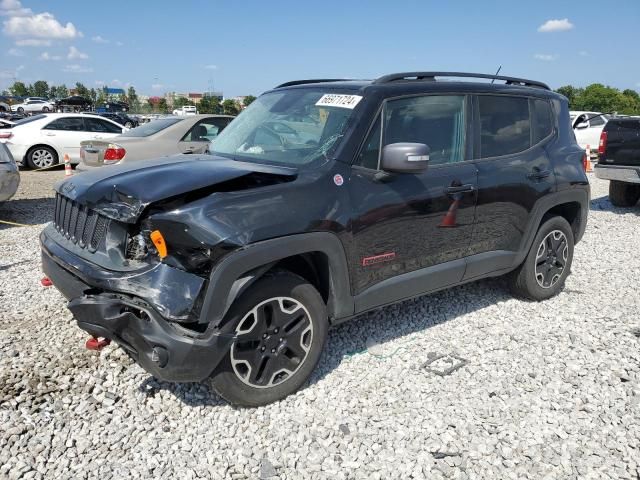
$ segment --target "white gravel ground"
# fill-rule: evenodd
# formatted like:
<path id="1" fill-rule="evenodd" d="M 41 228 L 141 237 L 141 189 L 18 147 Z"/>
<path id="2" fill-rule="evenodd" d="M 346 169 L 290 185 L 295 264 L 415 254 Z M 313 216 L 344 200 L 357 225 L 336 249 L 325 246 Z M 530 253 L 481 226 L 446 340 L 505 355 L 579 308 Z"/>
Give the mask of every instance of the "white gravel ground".
<path id="1" fill-rule="evenodd" d="M 258 409 L 235 409 L 198 384 L 173 385 L 156 381 L 112 345 L 100 355 L 84 350 L 85 335 L 76 327 L 60 293 L 40 286 L 38 233 L 51 214 L 50 187 L 61 171 L 42 173 L 24 172 L 20 196 L 0 208 L 0 219 L 40 224 L 24 228 L 0 228 L 0 477 L 51 479 L 197 478 L 458 479 L 571 479 L 640 478 L 640 297 L 637 291 L 640 280 L 640 209 L 613 209 L 607 198 L 607 183 L 592 177 L 592 201 L 587 233 L 575 252 L 573 271 L 562 294 L 541 304 L 511 299 L 502 280 L 482 281 L 377 311 L 331 331 L 325 355 L 309 386 L 282 402 Z M 447 377 L 432 372 L 447 366 L 446 358 L 434 360 L 439 355 L 456 355 L 467 362 Z"/>

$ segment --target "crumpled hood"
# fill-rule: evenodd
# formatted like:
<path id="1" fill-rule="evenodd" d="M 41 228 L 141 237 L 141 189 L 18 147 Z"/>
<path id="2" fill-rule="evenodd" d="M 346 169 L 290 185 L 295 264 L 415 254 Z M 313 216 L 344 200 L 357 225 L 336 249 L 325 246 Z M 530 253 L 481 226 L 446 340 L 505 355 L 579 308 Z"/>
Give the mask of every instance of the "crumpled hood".
<path id="1" fill-rule="evenodd" d="M 134 162 L 128 164 L 107 166 L 76 175 L 59 183 L 54 187 L 57 192 L 110 218 L 129 223 L 135 223 L 146 207 L 150 204 L 196 190 L 209 187 L 253 173 L 258 173 L 280 177 L 291 177 L 297 175 L 297 169 L 236 161 L 210 155 L 192 155 L 188 154 Z"/>

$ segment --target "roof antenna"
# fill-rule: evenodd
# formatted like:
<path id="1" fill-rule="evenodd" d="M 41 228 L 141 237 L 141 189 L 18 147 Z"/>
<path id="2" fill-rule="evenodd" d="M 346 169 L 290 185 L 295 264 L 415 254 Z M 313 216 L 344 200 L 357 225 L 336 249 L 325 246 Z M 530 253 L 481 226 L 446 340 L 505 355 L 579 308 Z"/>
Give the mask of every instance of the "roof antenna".
<path id="1" fill-rule="evenodd" d="M 502 65 L 500 65 L 495 74 L 496 77 L 499 73 L 502 67 Z M 492 79 L 491 84 L 493 84 L 495 80 L 496 79 Z"/>

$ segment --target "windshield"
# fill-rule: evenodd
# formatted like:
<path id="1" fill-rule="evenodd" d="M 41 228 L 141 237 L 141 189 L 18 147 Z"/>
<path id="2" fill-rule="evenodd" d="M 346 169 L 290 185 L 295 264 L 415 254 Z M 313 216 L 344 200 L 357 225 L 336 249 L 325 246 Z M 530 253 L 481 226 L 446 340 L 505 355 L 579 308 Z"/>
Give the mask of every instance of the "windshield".
<path id="1" fill-rule="evenodd" d="M 229 157 L 295 165 L 307 164 L 318 158 L 326 158 L 328 153 L 337 143 L 342 136 L 348 119 L 361 97 L 356 95 L 341 94 L 312 89 L 296 89 L 271 92 L 261 96 L 256 100 L 224 129 L 211 145 L 209 152 Z"/>
<path id="2" fill-rule="evenodd" d="M 130 130 L 122 134 L 121 136 L 126 137 L 146 137 L 157 133 L 165 129 L 174 124 L 183 120 L 184 119 L 178 118 L 166 118 L 162 119 L 157 119 L 143 125 Z"/>

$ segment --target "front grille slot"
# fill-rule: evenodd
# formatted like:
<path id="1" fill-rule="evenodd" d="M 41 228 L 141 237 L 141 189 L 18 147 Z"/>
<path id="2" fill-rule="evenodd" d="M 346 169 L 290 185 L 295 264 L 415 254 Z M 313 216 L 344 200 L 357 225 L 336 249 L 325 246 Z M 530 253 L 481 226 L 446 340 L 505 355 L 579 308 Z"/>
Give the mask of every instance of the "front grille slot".
<path id="1" fill-rule="evenodd" d="M 59 194 L 56 197 L 56 203 L 54 217 L 54 224 L 57 230 L 68 239 L 82 248 L 87 248 L 90 252 L 94 252 L 99 249 L 104 247 L 107 232 L 110 221 L 109 219 L 82 205 Z"/>

